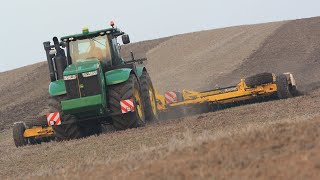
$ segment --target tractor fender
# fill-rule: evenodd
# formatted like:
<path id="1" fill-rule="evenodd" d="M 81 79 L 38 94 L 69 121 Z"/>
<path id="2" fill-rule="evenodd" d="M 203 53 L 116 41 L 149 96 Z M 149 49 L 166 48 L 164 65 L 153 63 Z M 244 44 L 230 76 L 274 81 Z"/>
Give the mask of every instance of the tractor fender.
<path id="1" fill-rule="evenodd" d="M 117 69 L 109 71 L 105 73 L 105 77 L 107 85 L 113 85 L 121 83 L 127 81 L 132 73 L 136 74 L 132 69 L 128 68 L 119 68 L 121 69 Z"/>
<path id="2" fill-rule="evenodd" d="M 144 70 L 145 72 L 146 70 L 147 69 L 143 66 L 137 66 L 136 69 L 137 73 L 137 77 L 140 78 Z"/>
<path id="3" fill-rule="evenodd" d="M 57 96 L 61 95 L 66 94 L 66 90 L 64 80 L 56 80 L 58 81 L 54 81 L 49 84 L 49 95 L 52 96 Z"/>

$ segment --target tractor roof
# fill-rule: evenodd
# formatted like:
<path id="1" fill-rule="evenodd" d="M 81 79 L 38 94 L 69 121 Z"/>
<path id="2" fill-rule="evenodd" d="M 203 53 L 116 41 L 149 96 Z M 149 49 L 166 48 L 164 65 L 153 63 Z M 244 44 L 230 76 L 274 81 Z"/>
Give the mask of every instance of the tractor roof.
<path id="1" fill-rule="evenodd" d="M 80 34 L 76 34 L 62 37 L 61 40 L 62 41 L 71 41 L 79 39 L 84 39 L 91 38 L 99 36 L 106 34 L 111 34 L 115 36 L 118 36 L 124 34 L 120 29 L 116 28 L 111 28 L 99 30 L 90 32 L 88 29 L 89 28 L 83 28 L 83 32 Z"/>

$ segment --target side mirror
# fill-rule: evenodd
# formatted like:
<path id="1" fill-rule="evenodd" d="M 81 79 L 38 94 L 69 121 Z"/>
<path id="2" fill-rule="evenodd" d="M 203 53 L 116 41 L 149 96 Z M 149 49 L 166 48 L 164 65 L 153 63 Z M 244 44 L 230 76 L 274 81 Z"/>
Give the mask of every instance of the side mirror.
<path id="1" fill-rule="evenodd" d="M 130 40 L 129 35 L 125 34 L 123 35 L 122 36 L 122 40 L 123 44 L 129 44 L 130 42 Z"/>

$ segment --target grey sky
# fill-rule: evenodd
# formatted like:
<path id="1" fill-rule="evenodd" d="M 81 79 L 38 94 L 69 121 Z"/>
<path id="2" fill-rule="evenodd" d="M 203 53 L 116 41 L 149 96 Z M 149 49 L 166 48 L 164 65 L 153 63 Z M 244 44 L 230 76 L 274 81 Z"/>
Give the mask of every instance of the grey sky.
<path id="1" fill-rule="evenodd" d="M 192 0 L 160 0 L 156 1 L 148 0 L 123 0 L 119 1 L 99 0 L 28 0 L 11 0 L 1 2 L 0 11 L 0 37 L 2 42 L 0 44 L 1 53 L 0 62 L 0 72 L 45 60 L 45 54 L 42 45 L 43 41 L 51 40 L 53 36 L 62 36 L 81 32 L 82 27 L 87 27 L 92 30 L 95 29 L 101 29 L 109 26 L 109 21 L 114 20 L 117 26 L 129 34 L 133 42 L 190 32 L 243 24 L 251 24 L 274 21 L 303 18 L 307 17 L 320 16 L 319 8 L 320 4 L 320 0 L 200 0 L 196 1 Z"/>

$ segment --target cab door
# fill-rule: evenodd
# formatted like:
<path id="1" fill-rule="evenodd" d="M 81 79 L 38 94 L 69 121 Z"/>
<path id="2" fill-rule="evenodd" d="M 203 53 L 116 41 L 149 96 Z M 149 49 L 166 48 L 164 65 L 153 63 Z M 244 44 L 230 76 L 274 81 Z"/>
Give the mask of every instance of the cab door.
<path id="1" fill-rule="evenodd" d="M 112 52 L 113 52 L 112 65 L 115 66 L 122 64 L 122 60 L 120 54 L 119 47 L 117 41 L 117 39 L 116 38 L 112 38 L 111 40 Z"/>

